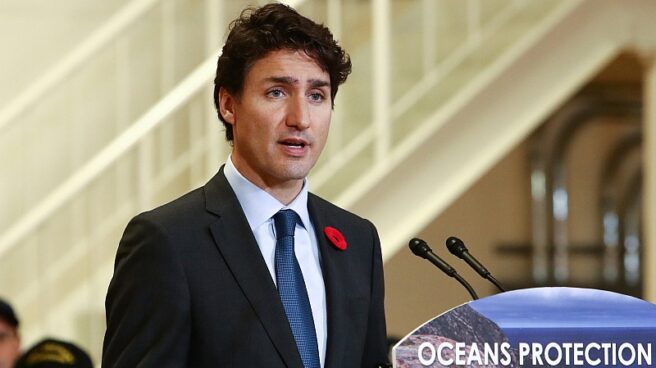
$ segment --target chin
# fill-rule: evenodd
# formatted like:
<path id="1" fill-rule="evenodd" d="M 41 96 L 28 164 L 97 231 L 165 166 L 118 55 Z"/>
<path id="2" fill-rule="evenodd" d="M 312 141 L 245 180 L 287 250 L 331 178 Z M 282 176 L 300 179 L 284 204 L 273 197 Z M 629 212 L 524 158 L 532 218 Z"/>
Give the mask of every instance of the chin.
<path id="1" fill-rule="evenodd" d="M 310 170 L 305 164 L 301 167 L 296 165 L 292 165 L 283 169 L 280 176 L 285 178 L 288 180 L 300 180 L 305 178 L 308 174 Z"/>

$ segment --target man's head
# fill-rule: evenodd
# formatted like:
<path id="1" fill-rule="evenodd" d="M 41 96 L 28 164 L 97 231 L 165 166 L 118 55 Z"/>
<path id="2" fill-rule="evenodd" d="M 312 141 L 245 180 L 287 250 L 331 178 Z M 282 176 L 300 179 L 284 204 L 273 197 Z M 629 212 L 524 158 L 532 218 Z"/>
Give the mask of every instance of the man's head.
<path id="1" fill-rule="evenodd" d="M 0 298 L 0 368 L 9 368 L 13 367 L 14 363 L 17 359 L 20 353 L 20 338 L 18 334 L 18 330 L 19 322 L 11 306 Z"/>
<path id="2" fill-rule="evenodd" d="M 219 94 L 221 87 L 235 97 L 240 97 L 247 74 L 255 62 L 271 52 L 281 50 L 302 51 L 309 56 L 329 75 L 331 107 L 339 86 L 346 80 L 351 71 L 351 62 L 349 57 L 333 38 L 329 29 L 301 15 L 291 7 L 282 4 L 272 3 L 256 9 L 246 8 L 239 17 L 230 24 L 230 31 L 217 64 L 214 93 L 214 101 L 220 118 L 226 129 L 226 139 L 232 143 L 233 137 L 232 127 L 221 113 L 219 103 Z"/>
<path id="3" fill-rule="evenodd" d="M 22 356 L 16 362 L 15 368 L 92 368 L 93 364 L 90 357 L 82 348 L 71 342 L 50 338 L 46 338 L 33 346 Z"/>
<path id="4" fill-rule="evenodd" d="M 327 140 L 334 98 L 339 85 L 345 81 L 351 69 L 349 57 L 337 44 L 328 29 L 300 15 L 293 9 L 281 4 L 270 4 L 257 9 L 247 9 L 231 26 L 231 30 L 218 63 L 215 84 L 215 100 L 220 118 L 226 127 L 226 138 L 233 144 L 232 161 L 239 172 L 253 183 L 271 194 L 283 203 L 289 203 L 299 191 L 305 178 L 318 159 Z"/>

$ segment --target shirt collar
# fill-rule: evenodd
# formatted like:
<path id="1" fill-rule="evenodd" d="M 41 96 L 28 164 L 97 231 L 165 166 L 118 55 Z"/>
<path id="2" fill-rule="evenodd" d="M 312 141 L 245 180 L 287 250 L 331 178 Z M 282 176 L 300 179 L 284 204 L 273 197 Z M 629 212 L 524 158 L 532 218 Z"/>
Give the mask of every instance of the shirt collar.
<path id="1" fill-rule="evenodd" d="M 230 155 L 227 160 L 224 169 L 224 174 L 229 184 L 235 193 L 238 200 L 245 214 L 251 230 L 255 229 L 267 221 L 281 209 L 292 209 L 299 215 L 303 226 L 307 229 L 311 225 L 307 206 L 308 190 L 307 177 L 303 182 L 303 186 L 300 192 L 292 202 L 286 206 L 268 193 L 251 182 L 242 175 L 236 168 L 233 163 Z"/>

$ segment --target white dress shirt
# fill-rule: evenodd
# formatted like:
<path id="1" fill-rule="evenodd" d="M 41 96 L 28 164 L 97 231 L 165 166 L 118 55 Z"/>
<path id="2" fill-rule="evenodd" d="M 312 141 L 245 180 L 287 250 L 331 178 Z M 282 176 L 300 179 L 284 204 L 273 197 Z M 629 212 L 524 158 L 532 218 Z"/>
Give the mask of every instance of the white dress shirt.
<path id="1" fill-rule="evenodd" d="M 276 240 L 273 216 L 282 209 L 292 209 L 299 215 L 303 226 L 297 224 L 295 231 L 295 254 L 301 269 L 306 286 L 311 306 L 318 345 L 321 366 L 324 367 L 327 338 L 327 319 L 325 289 L 320 262 L 320 255 L 315 230 L 310 218 L 307 205 L 308 191 L 307 178 L 304 182 L 302 190 L 292 202 L 286 206 L 241 175 L 232 162 L 230 155 L 224 167 L 225 177 L 233 190 L 246 216 L 247 220 L 271 275 L 273 282 L 276 283 L 275 268 L 275 256 Z"/>

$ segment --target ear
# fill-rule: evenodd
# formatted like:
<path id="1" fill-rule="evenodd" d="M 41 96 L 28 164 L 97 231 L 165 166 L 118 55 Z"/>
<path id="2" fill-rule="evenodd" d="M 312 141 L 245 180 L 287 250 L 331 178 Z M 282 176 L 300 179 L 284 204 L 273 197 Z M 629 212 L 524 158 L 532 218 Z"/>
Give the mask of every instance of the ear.
<path id="1" fill-rule="evenodd" d="M 235 121 L 235 97 L 230 94 L 225 88 L 221 87 L 219 91 L 219 112 L 227 123 L 234 125 Z"/>

